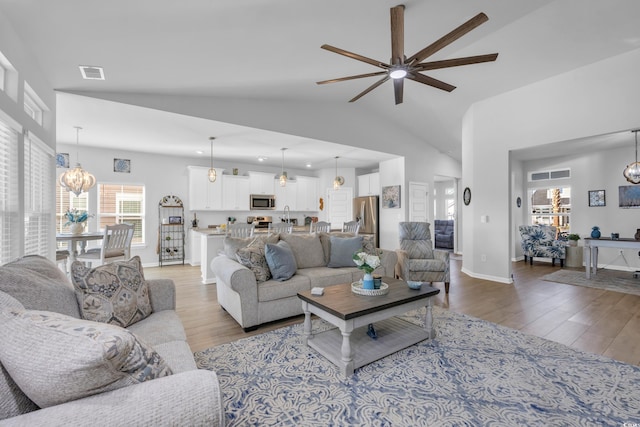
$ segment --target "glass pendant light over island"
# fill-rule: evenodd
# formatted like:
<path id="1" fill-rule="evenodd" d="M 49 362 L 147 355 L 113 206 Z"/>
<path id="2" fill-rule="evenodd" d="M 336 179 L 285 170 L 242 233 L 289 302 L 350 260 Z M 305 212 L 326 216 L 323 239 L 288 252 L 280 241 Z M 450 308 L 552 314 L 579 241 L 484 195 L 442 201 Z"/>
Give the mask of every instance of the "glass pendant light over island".
<path id="1" fill-rule="evenodd" d="M 216 181 L 217 176 L 216 171 L 213 166 L 213 142 L 215 139 L 215 137 L 209 137 L 210 143 L 210 168 L 208 171 L 208 180 L 212 183 Z"/>
<path id="2" fill-rule="evenodd" d="M 630 164 L 624 169 L 623 174 L 627 181 L 633 184 L 640 184 L 640 164 L 638 161 L 638 143 L 637 134 L 640 130 L 639 128 L 638 130 L 634 130 L 631 132 L 635 133 L 635 162 Z"/>
<path id="3" fill-rule="evenodd" d="M 286 148 L 281 148 L 282 154 L 282 167 L 281 174 L 279 178 L 279 184 L 281 187 L 285 187 L 287 182 L 287 174 L 285 170 L 284 172 L 284 152 L 288 149 Z"/>

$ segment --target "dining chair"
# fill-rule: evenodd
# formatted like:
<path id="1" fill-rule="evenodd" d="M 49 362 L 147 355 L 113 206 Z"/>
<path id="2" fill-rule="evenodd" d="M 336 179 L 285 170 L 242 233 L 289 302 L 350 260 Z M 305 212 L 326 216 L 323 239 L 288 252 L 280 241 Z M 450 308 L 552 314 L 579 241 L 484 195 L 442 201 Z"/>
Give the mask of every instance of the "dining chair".
<path id="1" fill-rule="evenodd" d="M 131 244 L 134 232 L 134 225 L 130 224 L 115 224 L 111 225 L 106 225 L 105 228 L 101 247 L 90 249 L 84 253 L 78 254 L 75 259 L 84 262 L 89 262 L 93 265 L 100 265 L 119 260 L 127 260 L 131 257 L 130 254 Z"/>
<path id="2" fill-rule="evenodd" d="M 269 223 L 268 228 L 268 234 L 269 236 L 273 234 L 291 234 L 293 230 L 293 224 L 287 223 Z"/>
<path id="3" fill-rule="evenodd" d="M 326 232 L 330 232 L 331 228 L 331 224 L 327 222 L 321 221 L 319 221 L 315 223 L 312 222 L 310 228 L 310 233 Z"/>
<path id="4" fill-rule="evenodd" d="M 357 235 L 360 227 L 360 225 L 359 221 L 351 221 L 343 223 L 343 226 L 342 231 L 344 232 L 348 232 L 353 233 Z"/>
<path id="5" fill-rule="evenodd" d="M 226 235 L 230 237 L 253 237 L 255 226 L 252 224 L 247 224 L 241 223 L 235 224 L 227 223 L 226 231 L 227 229 Z"/>

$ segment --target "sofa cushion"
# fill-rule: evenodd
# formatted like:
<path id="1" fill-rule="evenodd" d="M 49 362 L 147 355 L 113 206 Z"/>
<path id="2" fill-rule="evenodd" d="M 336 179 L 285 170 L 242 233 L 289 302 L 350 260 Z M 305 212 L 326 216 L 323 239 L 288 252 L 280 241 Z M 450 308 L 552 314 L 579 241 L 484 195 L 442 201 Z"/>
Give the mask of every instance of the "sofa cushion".
<path id="1" fill-rule="evenodd" d="M 354 274 L 357 275 L 359 271 L 354 263 L 354 267 L 345 267 L 338 269 L 332 269 L 324 267 L 309 268 L 298 270 L 297 275 L 306 277 L 309 281 L 311 287 L 323 287 L 337 284 L 352 283 L 353 281 Z"/>
<path id="2" fill-rule="evenodd" d="M 148 316 L 152 311 L 149 296 L 148 286 L 143 275 L 141 260 L 139 256 L 135 256 L 128 261 L 118 261 L 91 268 L 86 267 L 81 261 L 75 261 L 71 267 L 71 274 L 81 312 L 82 318 L 94 321 L 114 324 L 122 327 L 126 327 Z"/>
<path id="3" fill-rule="evenodd" d="M 142 339 L 147 344 L 158 350 L 157 346 L 163 343 L 175 341 L 186 341 L 186 334 L 184 328 L 178 315 L 175 310 L 165 310 L 151 313 L 148 317 L 128 326 L 127 329 L 134 334 Z"/>
<path id="4" fill-rule="evenodd" d="M 327 267 L 331 268 L 350 267 L 354 267 L 353 255 L 362 249 L 363 241 L 362 236 L 350 237 L 346 237 L 330 236 L 330 258 Z"/>
<path id="5" fill-rule="evenodd" d="M 11 309 L 0 313 L 0 359 L 11 377 L 27 396 L 40 407 L 46 407 L 115 389 L 124 387 L 171 374 L 171 370 L 157 353 L 139 340 L 134 334 L 118 326 L 79 319 L 53 312 Z"/>
<path id="6" fill-rule="evenodd" d="M 273 301 L 289 297 L 296 297 L 298 292 L 307 291 L 311 289 L 310 282 L 308 277 L 296 274 L 288 280 L 283 282 L 272 280 L 267 281 L 258 286 L 258 301 L 261 302 Z M 298 301 L 299 307 L 301 307 L 301 302 Z"/>
<path id="7" fill-rule="evenodd" d="M 298 269 L 305 268 L 326 266 L 324 253 L 319 236 L 315 234 L 281 234 L 281 239 L 287 242 L 293 251 Z"/>
<path id="8" fill-rule="evenodd" d="M 278 243 L 279 237 L 276 233 L 275 235 L 267 236 L 268 235 L 242 238 L 226 236 L 224 239 L 224 254 L 230 259 L 236 261 L 237 259 L 236 255 L 238 250 L 250 246 L 263 246 L 267 243 Z"/>
<path id="9" fill-rule="evenodd" d="M 268 243 L 265 246 L 265 257 L 271 273 L 273 280 L 282 281 L 288 280 L 296 273 L 297 265 L 294 254 L 286 241 L 280 241 L 276 244 Z"/>
<path id="10" fill-rule="evenodd" d="M 0 420 L 20 415 L 38 409 L 37 405 L 30 400 L 15 383 L 2 364 L 0 364 Z M 24 310 L 23 305 L 17 300 L 6 293 L 0 291 L 0 311 L 8 311 L 11 309 Z"/>
<path id="11" fill-rule="evenodd" d="M 256 246 L 250 246 L 239 249 L 236 253 L 236 257 L 238 262 L 251 270 L 254 274 L 258 283 L 261 283 L 270 279 L 271 277 L 271 273 L 265 257 L 265 249 L 263 245 Z"/>
<path id="12" fill-rule="evenodd" d="M 80 313 L 73 287 L 64 273 L 58 268 L 56 264 L 46 258 L 36 255 L 30 255 L 6 264 L 0 268 L 0 291 L 5 292 L 19 301 L 28 309 L 44 310 L 57 312 L 79 318 Z"/>

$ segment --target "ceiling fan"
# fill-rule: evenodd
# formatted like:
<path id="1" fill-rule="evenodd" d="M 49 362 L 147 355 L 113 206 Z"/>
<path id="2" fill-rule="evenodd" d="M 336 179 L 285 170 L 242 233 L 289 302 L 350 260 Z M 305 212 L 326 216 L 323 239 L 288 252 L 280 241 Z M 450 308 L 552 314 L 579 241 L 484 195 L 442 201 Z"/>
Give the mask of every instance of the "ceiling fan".
<path id="1" fill-rule="evenodd" d="M 350 76 L 317 82 L 317 84 L 324 84 L 377 76 L 384 76 L 348 102 L 354 102 L 391 78 L 394 85 L 395 105 L 403 103 L 403 87 L 405 78 L 449 92 L 457 87 L 420 73 L 424 71 L 493 61 L 497 59 L 498 53 L 443 60 L 427 62 L 421 62 L 477 27 L 489 19 L 484 13 L 480 13 L 433 43 L 408 58 L 404 54 L 404 5 L 399 5 L 390 9 L 391 25 L 391 49 L 392 53 L 390 64 L 379 61 L 326 44 L 320 48 L 364 62 L 383 69 L 382 71 Z"/>

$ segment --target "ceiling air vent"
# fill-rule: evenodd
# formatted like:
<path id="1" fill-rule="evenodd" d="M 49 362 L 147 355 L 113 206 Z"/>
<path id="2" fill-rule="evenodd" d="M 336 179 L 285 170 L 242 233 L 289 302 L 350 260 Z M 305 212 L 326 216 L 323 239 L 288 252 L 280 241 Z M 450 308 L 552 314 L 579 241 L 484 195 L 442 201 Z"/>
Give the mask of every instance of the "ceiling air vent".
<path id="1" fill-rule="evenodd" d="M 103 68 L 95 66 L 79 66 L 83 79 L 98 80 L 105 80 Z"/>
<path id="2" fill-rule="evenodd" d="M 562 170 L 548 171 L 532 172 L 530 173 L 529 182 L 534 181 L 549 180 L 571 178 L 570 169 L 564 169 Z"/>

